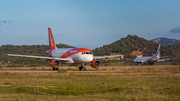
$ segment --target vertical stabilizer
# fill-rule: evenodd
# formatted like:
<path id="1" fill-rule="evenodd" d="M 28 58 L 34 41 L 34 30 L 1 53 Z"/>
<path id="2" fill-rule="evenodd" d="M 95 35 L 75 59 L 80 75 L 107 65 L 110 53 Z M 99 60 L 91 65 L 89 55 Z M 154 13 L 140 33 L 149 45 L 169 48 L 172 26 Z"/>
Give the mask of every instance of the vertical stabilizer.
<path id="1" fill-rule="evenodd" d="M 53 36 L 51 30 L 51 28 L 48 28 L 48 32 L 49 44 L 49 48 L 52 49 L 56 49 L 56 47 Z"/>
<path id="2" fill-rule="evenodd" d="M 159 44 L 156 54 L 153 56 L 156 57 L 160 58 L 160 48 L 161 44 Z"/>

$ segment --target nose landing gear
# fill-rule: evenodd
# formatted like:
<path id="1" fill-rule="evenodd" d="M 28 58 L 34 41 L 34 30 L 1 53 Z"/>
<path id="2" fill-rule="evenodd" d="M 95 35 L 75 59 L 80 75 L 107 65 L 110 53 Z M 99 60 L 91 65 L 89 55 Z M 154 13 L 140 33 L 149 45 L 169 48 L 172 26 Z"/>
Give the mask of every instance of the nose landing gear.
<path id="1" fill-rule="evenodd" d="M 79 68 L 80 72 L 81 70 L 86 71 L 86 68 L 85 67 L 83 62 Z"/>

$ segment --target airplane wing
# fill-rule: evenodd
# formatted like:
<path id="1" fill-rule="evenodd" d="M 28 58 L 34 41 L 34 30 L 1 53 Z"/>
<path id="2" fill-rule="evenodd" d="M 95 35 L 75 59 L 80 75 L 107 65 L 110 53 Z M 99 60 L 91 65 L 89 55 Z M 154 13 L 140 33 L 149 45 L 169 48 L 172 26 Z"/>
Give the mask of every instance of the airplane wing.
<path id="1" fill-rule="evenodd" d="M 5 55 L 12 56 L 23 57 L 23 58 L 27 57 L 39 59 L 46 59 L 55 60 L 53 59 L 58 60 L 67 61 L 69 59 L 67 58 L 58 58 L 50 57 L 38 56 L 24 55 L 10 54 L 2 54 Z"/>
<path id="2" fill-rule="evenodd" d="M 177 59 L 178 55 L 177 54 L 176 58 L 174 58 L 162 59 L 157 60 L 158 62 L 171 60 Z"/>
<path id="3" fill-rule="evenodd" d="M 100 59 L 105 58 L 106 59 L 112 57 L 118 57 L 123 55 L 111 55 L 109 56 L 96 56 L 92 59 L 96 60 L 94 59 Z"/>

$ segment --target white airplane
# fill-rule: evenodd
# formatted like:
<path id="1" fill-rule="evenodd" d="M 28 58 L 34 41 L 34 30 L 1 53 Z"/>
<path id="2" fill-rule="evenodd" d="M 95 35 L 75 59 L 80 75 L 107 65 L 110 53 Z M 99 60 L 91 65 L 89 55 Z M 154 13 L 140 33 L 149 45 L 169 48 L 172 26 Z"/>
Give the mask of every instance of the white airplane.
<path id="1" fill-rule="evenodd" d="M 178 57 L 174 58 L 163 59 L 159 59 L 161 58 L 160 55 L 160 45 L 161 47 L 160 43 L 159 46 L 155 55 L 153 56 L 147 56 L 141 57 L 137 57 L 133 60 L 134 62 L 134 64 L 138 65 L 138 64 L 142 63 L 140 64 L 149 63 L 151 65 L 152 65 L 156 62 L 164 61 L 176 59 Z"/>
<path id="2" fill-rule="evenodd" d="M 122 55 L 101 56 L 94 57 L 92 53 L 89 49 L 83 48 L 57 48 L 55 44 L 53 36 L 50 28 L 48 28 L 49 47 L 50 49 L 45 52 L 46 53 L 50 56 L 49 57 L 39 56 L 22 55 L 12 54 L 4 54 L 2 55 L 14 56 L 23 57 L 23 58 L 27 57 L 41 59 L 46 59 L 50 61 L 50 65 L 53 69 L 54 70 L 58 70 L 60 65 L 63 64 L 69 63 L 67 64 L 78 63 L 82 65 L 79 68 L 80 72 L 82 70 L 86 70 L 85 66 L 83 66 L 87 63 L 91 63 L 89 64 L 94 68 L 99 68 L 101 66 L 101 62 L 97 59 L 113 57 L 118 57 Z"/>

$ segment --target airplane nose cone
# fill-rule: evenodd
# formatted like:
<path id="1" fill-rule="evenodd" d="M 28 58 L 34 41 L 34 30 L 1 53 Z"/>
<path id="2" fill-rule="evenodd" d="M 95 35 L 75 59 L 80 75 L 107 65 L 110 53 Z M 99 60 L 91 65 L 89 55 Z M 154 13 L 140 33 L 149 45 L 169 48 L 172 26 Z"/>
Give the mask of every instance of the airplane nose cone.
<path id="1" fill-rule="evenodd" d="M 83 59 L 87 62 L 91 62 L 93 60 L 93 56 L 89 55 L 91 56 L 87 56 Z"/>
<path id="2" fill-rule="evenodd" d="M 91 62 L 93 59 L 93 55 L 88 55 L 83 58 L 83 62 Z"/>

